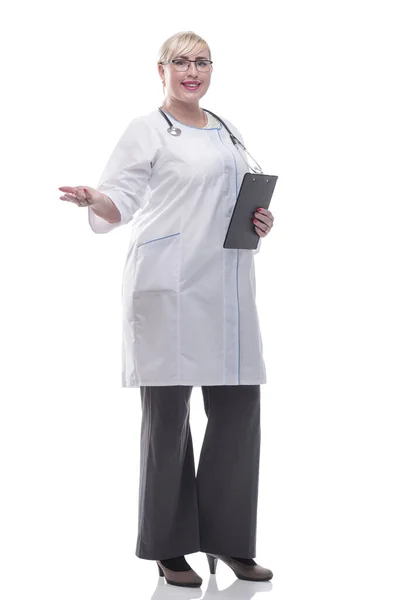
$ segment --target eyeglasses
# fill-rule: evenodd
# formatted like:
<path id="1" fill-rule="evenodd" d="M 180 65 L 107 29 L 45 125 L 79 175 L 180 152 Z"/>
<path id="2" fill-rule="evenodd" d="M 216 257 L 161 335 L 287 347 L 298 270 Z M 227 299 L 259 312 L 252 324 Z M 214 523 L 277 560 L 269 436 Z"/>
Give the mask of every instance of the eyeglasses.
<path id="1" fill-rule="evenodd" d="M 172 63 L 176 71 L 183 72 L 188 70 L 191 62 L 196 63 L 196 67 L 199 72 L 206 72 L 210 71 L 210 67 L 213 62 L 214 61 L 201 59 L 196 60 L 182 59 L 175 59 L 167 61 L 162 62 L 159 64 L 167 64 Z"/>

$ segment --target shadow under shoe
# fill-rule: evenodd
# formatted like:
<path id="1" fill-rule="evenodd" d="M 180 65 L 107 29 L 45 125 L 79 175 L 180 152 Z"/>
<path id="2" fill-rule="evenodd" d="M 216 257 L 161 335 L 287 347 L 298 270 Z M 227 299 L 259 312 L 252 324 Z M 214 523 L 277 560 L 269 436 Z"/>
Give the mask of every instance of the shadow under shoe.
<path id="1" fill-rule="evenodd" d="M 222 560 L 223 562 L 233 570 L 238 579 L 250 581 L 267 581 L 272 579 L 273 575 L 272 571 L 259 565 L 248 565 L 227 556 L 206 553 L 211 574 L 215 574 L 216 567 L 218 559 Z"/>
<path id="2" fill-rule="evenodd" d="M 192 569 L 184 571 L 174 571 L 164 566 L 161 562 L 157 560 L 159 575 L 165 577 L 166 582 L 172 585 L 188 587 L 200 587 L 203 581 L 201 577 Z"/>

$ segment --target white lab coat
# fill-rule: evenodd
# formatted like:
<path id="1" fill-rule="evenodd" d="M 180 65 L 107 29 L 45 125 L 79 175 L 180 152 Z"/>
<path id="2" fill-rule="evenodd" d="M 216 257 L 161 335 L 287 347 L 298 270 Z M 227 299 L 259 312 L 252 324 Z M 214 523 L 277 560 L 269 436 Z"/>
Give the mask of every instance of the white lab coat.
<path id="1" fill-rule="evenodd" d="M 97 186 L 117 205 L 122 217 L 121 222 L 110 224 L 88 208 L 89 225 L 95 233 L 105 233 L 132 220 L 131 238 L 125 264 L 122 286 L 122 387 L 186 385 L 190 386 L 266 384 L 266 374 L 256 301 L 256 286 L 253 254 L 259 251 L 260 239 L 257 250 L 223 249 L 223 243 L 243 176 L 249 170 L 224 127 L 209 129 L 187 126 L 168 115 L 170 119 L 183 132 L 176 138 L 167 132 L 168 124 L 157 109 L 131 121 L 114 149 Z M 243 139 L 233 123 L 220 116 L 243 144 Z"/>

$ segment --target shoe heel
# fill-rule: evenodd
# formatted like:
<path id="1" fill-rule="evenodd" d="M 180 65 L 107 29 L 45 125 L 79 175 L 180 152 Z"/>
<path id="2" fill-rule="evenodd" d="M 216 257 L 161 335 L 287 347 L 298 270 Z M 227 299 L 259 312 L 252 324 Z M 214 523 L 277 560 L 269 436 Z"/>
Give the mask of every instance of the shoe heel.
<path id="1" fill-rule="evenodd" d="M 211 574 L 215 574 L 216 568 L 216 567 L 218 560 L 217 558 L 212 556 L 208 554 L 206 554 L 209 566 L 210 572 Z"/>
<path id="2" fill-rule="evenodd" d="M 159 573 L 159 577 L 160 576 L 164 577 L 164 573 L 159 564 L 157 563 Z"/>

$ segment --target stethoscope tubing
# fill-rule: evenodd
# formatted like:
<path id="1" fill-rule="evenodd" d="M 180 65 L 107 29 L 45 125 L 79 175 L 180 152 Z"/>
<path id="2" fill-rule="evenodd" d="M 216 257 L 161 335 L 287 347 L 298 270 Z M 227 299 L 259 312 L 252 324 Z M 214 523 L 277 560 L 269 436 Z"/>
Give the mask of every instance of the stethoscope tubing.
<path id="1" fill-rule="evenodd" d="M 210 110 L 204 109 L 203 110 L 209 113 L 219 120 L 228 132 L 231 138 L 232 143 L 236 146 L 239 144 L 242 149 L 248 154 L 257 166 L 259 170 L 255 171 L 250 165 L 248 165 L 251 170 L 256 173 L 262 173 L 262 168 L 247 150 L 241 142 L 230 130 L 223 120 Z M 173 123 L 170 120 L 160 106 L 158 109 L 163 116 L 165 118 L 169 125 L 168 131 L 171 135 L 176 136 L 180 135 L 181 131 L 180 129 L 174 127 Z"/>

